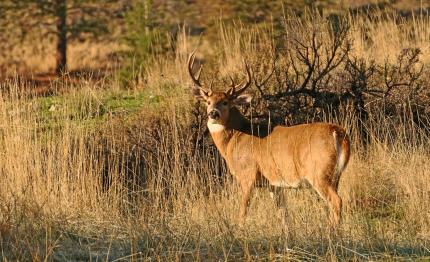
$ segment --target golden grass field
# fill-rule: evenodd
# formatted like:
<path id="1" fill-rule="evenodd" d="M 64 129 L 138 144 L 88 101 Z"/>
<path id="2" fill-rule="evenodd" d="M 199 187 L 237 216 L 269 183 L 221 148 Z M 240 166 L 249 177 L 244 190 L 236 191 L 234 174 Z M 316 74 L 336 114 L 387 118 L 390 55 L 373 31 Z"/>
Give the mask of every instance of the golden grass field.
<path id="1" fill-rule="evenodd" d="M 205 81 L 211 77 L 211 70 L 220 72 L 216 77 L 224 77 L 233 72 L 240 72 L 242 58 L 246 57 L 253 65 L 260 61 L 254 39 L 258 39 L 261 47 L 271 47 L 271 29 L 245 30 L 239 26 L 221 25 L 217 43 L 180 36 L 175 54 L 156 58 L 143 73 L 145 79 L 126 91 L 120 88 L 113 77 L 94 81 L 52 81 L 53 88 L 63 90 L 50 97 L 29 97 L 21 81 L 13 78 L 0 84 L 0 257 L 5 261 L 25 260 L 120 261 L 126 260 L 163 261 L 227 261 L 354 260 L 430 260 L 430 152 L 428 132 L 418 129 L 407 116 L 401 121 L 373 113 L 366 126 L 372 138 L 368 147 L 361 146 L 353 124 L 354 116 L 347 113 L 328 119 L 345 127 L 351 135 L 353 149 L 350 162 L 340 181 L 340 196 L 344 199 L 343 221 L 337 230 L 330 230 L 325 204 L 311 188 L 285 190 L 287 213 L 285 217 L 264 188 L 255 190 L 245 225 L 241 228 L 237 222 L 240 194 L 236 183 L 223 164 L 213 147 L 203 147 L 196 152 L 190 138 L 192 99 L 185 65 L 188 53 L 197 48 L 199 57 L 210 57 L 211 67 L 205 69 Z M 403 48 L 416 47 L 422 50 L 421 61 L 428 66 L 430 62 L 430 19 L 423 18 L 397 23 L 390 19 L 376 22 L 363 18 L 355 20 L 351 34 L 354 54 L 366 59 L 394 59 Z M 50 57 L 31 62 L 36 71 L 51 63 Z M 80 58 L 74 55 L 75 47 L 70 52 L 72 68 Z M 100 52 L 89 46 L 89 54 Z M 361 32 L 366 28 L 366 41 Z"/>

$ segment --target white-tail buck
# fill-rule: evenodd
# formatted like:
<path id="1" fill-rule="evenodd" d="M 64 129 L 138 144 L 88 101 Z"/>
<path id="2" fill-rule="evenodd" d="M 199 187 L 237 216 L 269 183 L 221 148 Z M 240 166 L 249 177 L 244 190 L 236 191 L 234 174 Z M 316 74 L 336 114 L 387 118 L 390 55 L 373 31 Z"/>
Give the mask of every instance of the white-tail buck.
<path id="1" fill-rule="evenodd" d="M 241 114 L 236 106 L 242 104 L 250 102 L 252 97 L 248 95 L 240 95 L 251 85 L 252 79 L 251 71 L 246 63 L 247 82 L 235 86 L 233 80 L 230 88 L 224 92 L 215 92 L 200 83 L 201 66 L 196 75 L 192 72 L 195 57 L 193 52 L 188 59 L 188 71 L 194 84 L 193 93 L 197 99 L 204 101 L 207 106 L 208 121 L 207 125 L 216 146 L 226 162 L 231 173 L 237 180 L 241 188 L 242 196 L 240 207 L 240 220 L 243 224 L 246 214 L 251 192 L 257 181 L 267 179 L 271 186 L 282 187 L 298 187 L 302 181 L 307 181 L 329 205 L 331 221 L 336 224 L 340 222 L 341 215 L 342 201 L 337 192 L 340 176 L 347 164 L 350 156 L 350 144 L 349 139 L 344 129 L 338 125 L 327 123 L 321 123 L 303 124 L 289 127 L 283 126 L 276 126 L 270 131 L 265 127 L 260 129 Z"/>

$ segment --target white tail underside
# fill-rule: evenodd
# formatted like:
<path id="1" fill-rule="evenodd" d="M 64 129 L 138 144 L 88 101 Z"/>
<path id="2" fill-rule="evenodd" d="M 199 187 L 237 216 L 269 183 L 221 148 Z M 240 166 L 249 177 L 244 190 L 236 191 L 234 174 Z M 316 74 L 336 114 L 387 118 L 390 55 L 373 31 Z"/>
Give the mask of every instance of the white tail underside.
<path id="1" fill-rule="evenodd" d="M 343 153 L 342 148 L 340 144 L 340 139 L 339 141 L 338 135 L 336 131 L 334 131 L 333 134 L 335 145 L 336 150 L 337 154 L 337 160 L 335 168 L 335 173 L 338 175 L 342 173 L 345 167 L 345 160 L 346 162 L 344 151 Z"/>

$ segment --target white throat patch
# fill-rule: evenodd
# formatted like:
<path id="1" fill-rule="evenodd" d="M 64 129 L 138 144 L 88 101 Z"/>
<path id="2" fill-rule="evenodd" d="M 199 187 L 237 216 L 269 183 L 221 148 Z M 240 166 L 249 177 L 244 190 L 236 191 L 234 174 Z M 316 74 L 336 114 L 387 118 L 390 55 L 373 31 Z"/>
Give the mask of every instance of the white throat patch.
<path id="1" fill-rule="evenodd" d="M 207 125 L 210 132 L 211 133 L 215 133 L 220 132 L 224 130 L 225 130 L 225 129 L 224 125 L 213 123 L 208 122 Z"/>

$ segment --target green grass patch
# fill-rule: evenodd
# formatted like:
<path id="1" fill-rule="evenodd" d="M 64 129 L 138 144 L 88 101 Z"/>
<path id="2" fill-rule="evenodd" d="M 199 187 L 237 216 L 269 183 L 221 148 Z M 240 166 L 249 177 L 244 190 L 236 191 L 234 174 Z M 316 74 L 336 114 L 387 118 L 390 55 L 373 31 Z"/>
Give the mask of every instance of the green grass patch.
<path id="1" fill-rule="evenodd" d="M 114 117 L 123 117 L 128 118 L 143 110 L 160 110 L 165 104 L 165 97 L 159 95 L 155 95 L 151 92 L 146 90 L 89 90 L 88 89 L 74 92 L 69 94 L 35 98 L 29 101 L 32 105 L 33 113 L 36 117 L 38 125 L 40 130 L 45 130 L 63 126 L 67 123 L 79 127 L 96 127 Z"/>

